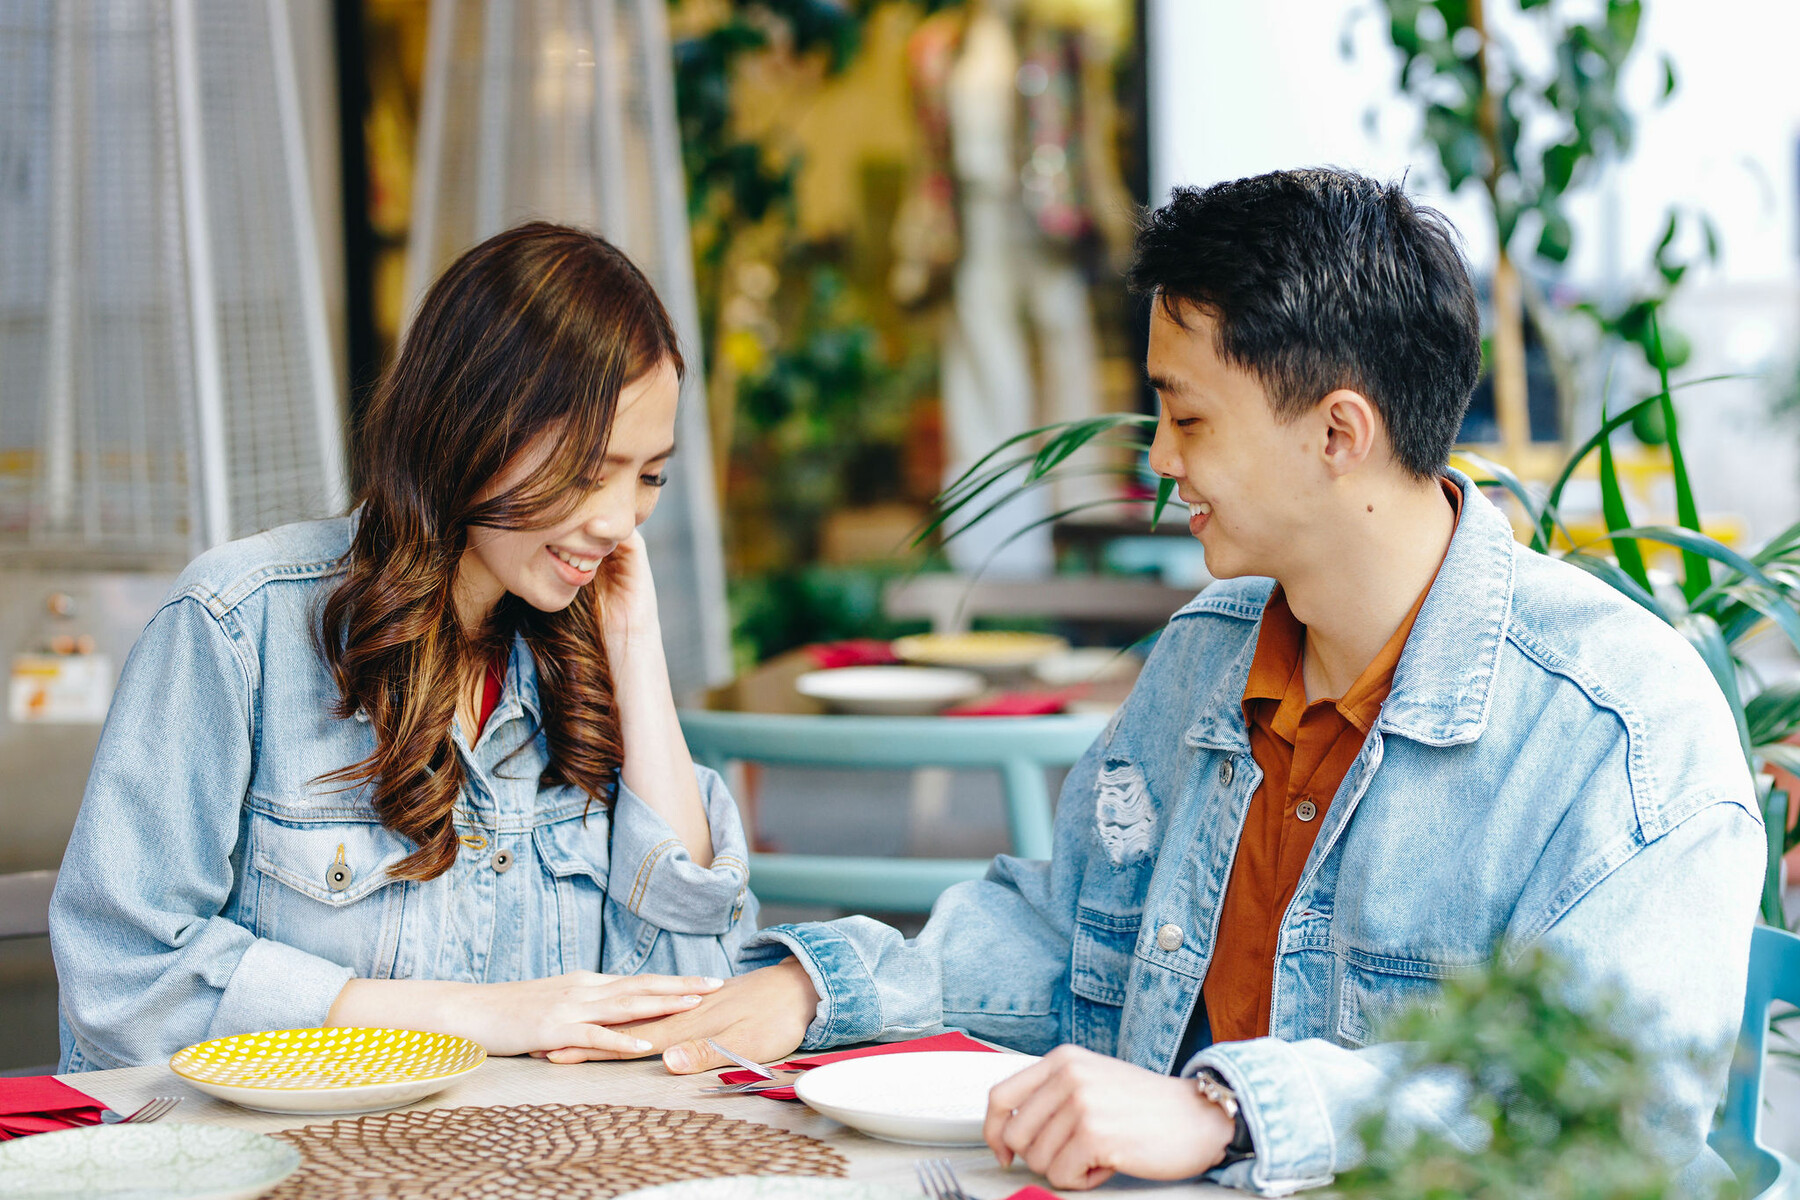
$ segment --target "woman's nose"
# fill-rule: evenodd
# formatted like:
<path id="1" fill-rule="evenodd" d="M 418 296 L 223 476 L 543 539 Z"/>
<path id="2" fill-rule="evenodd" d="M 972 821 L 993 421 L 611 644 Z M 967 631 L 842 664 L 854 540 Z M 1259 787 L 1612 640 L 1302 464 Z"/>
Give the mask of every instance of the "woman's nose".
<path id="1" fill-rule="evenodd" d="M 600 541 L 617 542 L 629 537 L 636 525 L 635 503 L 626 488 L 605 488 L 590 497 L 584 514 L 583 529 L 590 536 Z"/>

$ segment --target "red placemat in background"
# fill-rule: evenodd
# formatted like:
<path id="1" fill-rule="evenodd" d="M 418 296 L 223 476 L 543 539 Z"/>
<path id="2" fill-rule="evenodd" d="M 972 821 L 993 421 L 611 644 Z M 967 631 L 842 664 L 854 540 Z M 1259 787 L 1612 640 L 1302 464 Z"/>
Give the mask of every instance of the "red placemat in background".
<path id="1" fill-rule="evenodd" d="M 834 669 L 853 666 L 890 665 L 900 661 L 894 653 L 889 642 L 875 639 L 852 639 L 842 641 L 812 644 L 804 647 L 805 652 L 817 667 L 824 669 Z"/>

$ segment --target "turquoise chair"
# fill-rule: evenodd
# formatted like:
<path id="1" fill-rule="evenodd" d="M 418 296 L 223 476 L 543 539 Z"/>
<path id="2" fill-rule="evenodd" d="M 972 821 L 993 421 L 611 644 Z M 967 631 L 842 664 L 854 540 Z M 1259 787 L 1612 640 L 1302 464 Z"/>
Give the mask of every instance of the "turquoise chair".
<path id="1" fill-rule="evenodd" d="M 1729 1077 L 1722 1119 L 1708 1140 L 1739 1176 L 1744 1196 L 1764 1200 L 1796 1194 L 1796 1183 L 1800 1183 L 1800 1168 L 1789 1158 L 1762 1145 L 1759 1138 L 1766 1045 L 1770 1005 L 1777 1000 L 1800 1005 L 1800 936 L 1759 924 L 1753 932 L 1744 1016 Z"/>
<path id="2" fill-rule="evenodd" d="M 1052 846 L 1052 810 L 1044 769 L 1072 766 L 1104 728 L 1106 716 L 1086 714 L 1027 717 L 970 718 L 780 715 L 684 710 L 679 717 L 693 758 L 722 772 L 730 761 L 859 769 L 993 768 L 1002 776 L 1012 853 L 1025 858 L 1049 859 Z M 853 911 L 928 912 L 940 893 L 954 883 L 984 876 L 988 860 L 752 854 L 750 865 L 750 887 L 763 902 L 830 906 Z"/>

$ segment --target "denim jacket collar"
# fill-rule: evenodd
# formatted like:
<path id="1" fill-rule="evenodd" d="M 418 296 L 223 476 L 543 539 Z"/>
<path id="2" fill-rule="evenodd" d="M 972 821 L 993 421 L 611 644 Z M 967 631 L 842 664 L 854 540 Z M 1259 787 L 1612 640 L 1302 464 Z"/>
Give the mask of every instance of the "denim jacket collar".
<path id="1" fill-rule="evenodd" d="M 1475 742 L 1486 728 L 1497 664 L 1511 613 L 1515 546 L 1513 531 L 1503 512 L 1486 499 L 1468 476 L 1451 468 L 1445 472 L 1463 491 L 1463 509 L 1449 549 L 1408 640 L 1376 728 L 1436 747 Z M 1250 635 L 1242 643 L 1199 708 L 1200 716 L 1184 735 L 1188 745 L 1242 753 L 1250 750 L 1241 703 L 1257 640 Z M 1258 589 L 1214 596 L 1207 593 L 1183 610 L 1183 614 L 1214 613 L 1258 621 L 1274 585 L 1272 580 Z"/>
<path id="2" fill-rule="evenodd" d="M 1463 490 L 1463 512 L 1444 562 L 1410 635 L 1377 727 L 1428 745 L 1449 746 L 1475 742 L 1487 728 L 1499 659 L 1511 617 L 1517 544 L 1506 514 L 1486 499 L 1467 475 L 1451 469 L 1445 473 Z"/>

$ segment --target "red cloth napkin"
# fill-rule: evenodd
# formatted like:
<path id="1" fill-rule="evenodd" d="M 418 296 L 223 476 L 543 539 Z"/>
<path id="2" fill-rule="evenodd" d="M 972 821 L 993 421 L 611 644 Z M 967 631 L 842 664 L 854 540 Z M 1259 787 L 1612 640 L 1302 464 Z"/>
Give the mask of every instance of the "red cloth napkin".
<path id="1" fill-rule="evenodd" d="M 827 1053 L 805 1058 L 791 1060 L 777 1065 L 783 1068 L 804 1070 L 843 1060 L 888 1054 L 930 1051 L 964 1051 L 999 1052 L 957 1031 L 919 1039 L 888 1043 L 857 1049 Z M 748 1083 L 760 1077 L 746 1070 L 721 1071 L 720 1080 L 726 1084 Z M 793 1086 L 768 1088 L 757 1093 L 765 1098 L 791 1100 L 796 1098 Z"/>
<path id="2" fill-rule="evenodd" d="M 875 639 L 853 639 L 835 642 L 811 644 L 805 647 L 806 653 L 820 669 L 833 669 L 852 666 L 887 665 L 899 662 L 889 642 Z"/>
<path id="3" fill-rule="evenodd" d="M 977 701 L 947 709 L 942 715 L 954 717 L 995 716 L 1022 716 L 1045 715 L 1061 712 L 1069 701 L 1078 697 L 1084 689 L 1076 687 L 1049 691 L 1020 691 L 1006 692 Z"/>
<path id="4" fill-rule="evenodd" d="M 33 1077 L 0 1077 L 0 1141 L 27 1135 L 99 1124 L 104 1107 L 100 1102 L 49 1076 Z"/>
<path id="5" fill-rule="evenodd" d="M 1006 1198 L 1006 1200 L 1058 1200 L 1055 1194 L 1045 1189 L 1035 1185 L 1029 1185 Z"/>

